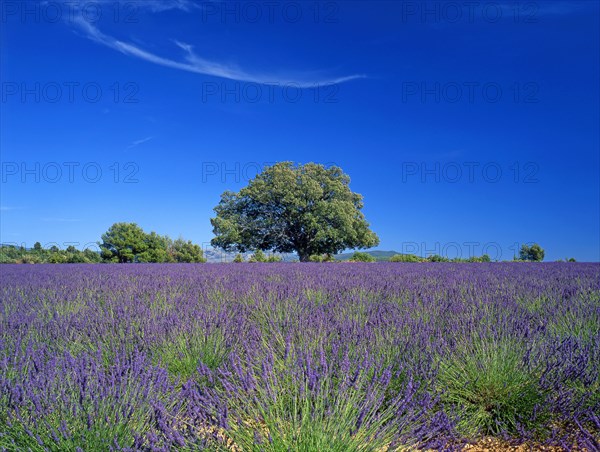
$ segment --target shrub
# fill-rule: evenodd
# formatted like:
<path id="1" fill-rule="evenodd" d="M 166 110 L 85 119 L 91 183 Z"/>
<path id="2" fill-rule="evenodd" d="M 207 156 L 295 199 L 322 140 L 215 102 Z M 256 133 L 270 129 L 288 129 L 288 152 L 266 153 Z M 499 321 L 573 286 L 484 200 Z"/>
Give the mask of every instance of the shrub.
<path id="1" fill-rule="evenodd" d="M 267 258 L 262 250 L 258 250 L 249 258 L 248 262 L 252 263 L 261 262 L 259 263 L 267 262 Z"/>
<path id="2" fill-rule="evenodd" d="M 426 259 L 430 262 L 449 262 L 449 259 L 443 256 L 439 255 L 431 255 Z"/>
<path id="3" fill-rule="evenodd" d="M 149 365 L 142 355 L 121 355 L 109 366 L 103 365 L 101 357 L 85 354 L 73 358 L 67 353 L 62 356 L 49 356 L 42 350 L 33 351 L 28 349 L 25 356 L 11 358 L 18 363 L 9 374 L 0 378 L 2 389 L 0 400 L 5 397 L 0 407 L 0 450 L 62 450 L 66 451 L 87 450 L 143 450 L 142 445 L 149 450 L 161 450 L 183 444 L 183 437 L 164 422 L 157 415 L 160 407 L 170 403 L 171 386 L 164 370 Z M 167 442 L 164 433 L 172 440 Z"/>
<path id="4" fill-rule="evenodd" d="M 211 369 L 215 369 L 222 364 L 228 353 L 228 349 L 223 333 L 219 330 L 204 333 L 201 329 L 197 328 L 189 332 L 177 334 L 165 341 L 156 348 L 155 352 L 160 364 L 168 371 L 171 376 L 180 378 L 184 382 L 191 378 L 196 372 L 201 363 Z"/>
<path id="5" fill-rule="evenodd" d="M 409 439 L 409 434 L 431 406 L 431 399 L 421 399 L 416 392 L 417 387 L 410 381 L 393 389 L 394 396 L 388 397 L 393 374 L 389 369 L 376 364 L 371 359 L 351 360 L 344 354 L 328 358 L 323 350 L 316 352 L 316 356 L 304 351 L 293 350 L 286 356 L 271 355 L 260 357 L 261 365 L 245 362 L 236 357 L 231 360 L 231 372 L 221 372 L 218 377 L 220 382 L 211 400 L 227 400 L 227 410 L 217 404 L 215 410 L 226 415 L 222 422 L 228 427 L 224 434 L 242 450 L 283 451 L 326 451 L 339 452 L 369 450 L 386 450 L 390 447 L 412 446 L 416 441 Z"/>
<path id="6" fill-rule="evenodd" d="M 413 254 L 396 254 L 389 259 L 389 262 L 421 262 L 424 260 L 421 258 Z"/>
<path id="7" fill-rule="evenodd" d="M 375 262 L 376 260 L 373 256 L 367 253 L 363 252 L 355 252 L 350 259 L 350 261 L 355 262 Z"/>
<path id="8" fill-rule="evenodd" d="M 233 260 L 234 263 L 243 263 L 244 261 L 244 257 L 241 255 L 243 254 L 237 253 Z"/>
<path id="9" fill-rule="evenodd" d="M 335 260 L 332 254 L 326 253 L 328 254 L 316 255 L 311 255 L 309 259 L 310 262 L 319 262 L 317 263 L 326 262 L 334 262 Z"/>
<path id="10" fill-rule="evenodd" d="M 451 406 L 451 410 L 458 409 L 460 413 L 460 420 L 456 426 L 460 433 L 472 437 L 478 435 L 518 434 L 522 425 L 534 430 L 543 413 L 538 411 L 543 401 L 542 391 L 539 386 L 539 380 L 534 371 L 530 370 L 524 361 L 525 352 L 524 347 L 514 341 L 504 340 L 495 341 L 476 339 L 470 344 L 459 348 L 449 353 L 441 360 L 438 381 L 442 401 Z"/>

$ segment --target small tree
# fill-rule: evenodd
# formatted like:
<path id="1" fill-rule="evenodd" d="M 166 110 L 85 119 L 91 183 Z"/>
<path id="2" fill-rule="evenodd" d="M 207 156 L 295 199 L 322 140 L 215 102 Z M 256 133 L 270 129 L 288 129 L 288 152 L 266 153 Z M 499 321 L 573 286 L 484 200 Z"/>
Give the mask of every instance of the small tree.
<path id="1" fill-rule="evenodd" d="M 375 262 L 376 260 L 373 256 L 367 253 L 363 252 L 358 252 L 358 251 L 354 253 L 350 259 L 350 261 L 355 262 Z"/>
<path id="2" fill-rule="evenodd" d="M 144 231 L 136 223 L 116 223 L 111 226 L 107 232 L 102 235 L 102 241 L 99 245 L 101 249 L 102 257 L 106 260 L 114 262 L 123 263 L 133 262 L 137 260 L 138 256 L 143 253 L 148 249 L 148 243 Z"/>
<path id="3" fill-rule="evenodd" d="M 446 257 L 439 255 L 436 254 L 428 256 L 427 260 L 430 262 L 449 262 L 449 259 Z"/>
<path id="4" fill-rule="evenodd" d="M 520 260 L 527 261 L 534 261 L 539 262 L 543 261 L 545 255 L 545 251 L 541 248 L 539 244 L 536 243 L 531 246 L 525 245 L 527 244 L 522 245 L 521 249 L 519 254 Z"/>
<path id="5" fill-rule="evenodd" d="M 267 258 L 262 250 L 258 250 L 250 257 L 249 262 L 255 263 L 258 262 L 262 263 L 267 262 Z"/>
<path id="6" fill-rule="evenodd" d="M 243 254 L 237 253 L 233 260 L 234 263 L 243 263 L 244 261 L 244 257 L 241 255 Z"/>
<path id="7" fill-rule="evenodd" d="M 148 234 L 144 234 L 144 241 L 146 245 L 146 249 L 138 255 L 136 260 L 139 262 L 156 263 L 173 262 L 173 258 L 169 252 L 172 242 L 168 236 L 161 236 L 153 231 Z"/>
<path id="8" fill-rule="evenodd" d="M 189 241 L 179 238 L 173 242 L 172 249 L 174 258 L 176 262 L 185 263 L 204 263 L 207 261 L 204 257 L 202 248 L 200 246 Z"/>
<path id="9" fill-rule="evenodd" d="M 42 251 L 42 247 L 40 241 L 34 243 L 33 251 L 34 250 L 36 252 L 40 252 Z"/>
<path id="10" fill-rule="evenodd" d="M 389 259 L 389 262 L 421 262 L 424 260 L 421 258 L 413 254 L 396 254 Z"/>
<path id="11" fill-rule="evenodd" d="M 67 258 L 59 251 L 51 251 L 48 257 L 47 262 L 50 263 L 62 263 L 66 262 Z"/>
<path id="12" fill-rule="evenodd" d="M 326 254 L 318 255 L 311 255 L 309 259 L 310 262 L 315 262 L 319 263 L 328 262 L 335 262 L 334 256 L 333 255 L 329 253 L 324 253 Z"/>

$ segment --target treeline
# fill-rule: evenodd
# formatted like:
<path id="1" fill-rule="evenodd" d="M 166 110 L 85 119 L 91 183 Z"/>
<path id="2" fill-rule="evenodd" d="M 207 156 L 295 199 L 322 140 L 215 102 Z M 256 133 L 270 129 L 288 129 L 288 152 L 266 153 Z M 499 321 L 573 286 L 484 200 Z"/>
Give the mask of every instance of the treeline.
<path id="1" fill-rule="evenodd" d="M 100 254 L 96 251 L 88 249 L 82 251 L 70 245 L 64 251 L 55 246 L 44 249 L 38 241 L 31 250 L 21 246 L 3 244 L 0 248 L 0 263 L 13 263 L 26 264 L 49 263 L 98 263 L 102 261 Z"/>
<path id="2" fill-rule="evenodd" d="M 102 242 L 98 242 L 100 252 L 89 249 L 79 250 L 70 245 L 66 250 L 62 250 L 55 246 L 46 249 L 37 241 L 32 249 L 11 245 L 1 245 L 0 250 L 0 263 L 98 263 L 102 262 L 117 263 L 206 263 L 201 246 L 180 238 L 174 240 L 166 235 L 162 236 L 153 231 L 148 234 L 135 223 L 115 223 L 101 237 Z"/>
<path id="3" fill-rule="evenodd" d="M 153 231 L 147 233 L 135 223 L 114 223 L 101 237 L 98 250 L 87 249 L 79 250 L 72 245 L 63 250 L 55 246 L 45 248 L 37 241 L 30 250 L 22 246 L 8 245 L 0 245 L 0 263 L 174 263 L 205 263 L 206 259 L 200 246 L 182 238 L 174 240 L 166 235 L 162 236 Z M 490 256 L 486 254 L 464 258 L 450 258 L 439 255 L 423 257 L 412 254 L 396 254 L 386 260 L 390 262 L 407 263 L 434 262 L 462 262 L 466 263 L 491 262 Z M 313 262 L 375 262 L 379 260 L 368 252 L 357 251 L 346 261 L 336 260 L 333 254 L 311 255 L 308 261 Z M 518 256 L 514 257 L 513 262 L 541 262 L 544 258 L 545 252 L 537 243 L 531 246 L 523 245 Z M 232 263 L 254 263 L 279 262 L 283 259 L 277 255 L 268 256 L 261 250 L 257 250 L 246 259 L 241 253 L 235 256 Z M 575 259 L 571 258 L 564 261 L 575 262 Z"/>
<path id="4" fill-rule="evenodd" d="M 422 262 L 445 262 L 466 263 L 489 262 L 493 261 L 487 253 L 480 256 L 472 256 L 468 258 L 450 258 L 436 254 L 426 257 L 422 257 L 412 254 L 395 254 L 388 259 L 389 262 L 413 263 Z M 521 248 L 518 256 L 513 257 L 513 261 L 518 262 L 540 262 L 544 260 L 545 254 L 544 249 L 537 243 L 530 246 L 524 244 Z M 366 252 L 355 252 L 349 259 L 350 262 L 376 262 L 377 260 L 374 256 Z M 311 256 L 311 261 L 316 262 L 326 262 L 334 260 L 332 255 L 323 255 L 321 256 Z M 564 262 L 575 262 L 575 258 L 567 258 Z"/>
<path id="5" fill-rule="evenodd" d="M 481 256 L 474 256 L 467 258 L 449 258 L 438 255 L 432 255 L 425 258 L 417 256 L 413 254 L 399 254 L 393 256 L 388 260 L 391 262 L 455 262 L 464 263 L 487 262 L 491 262 L 490 255 L 484 254 Z M 520 250 L 519 256 L 514 256 L 513 261 L 528 262 L 540 262 L 544 260 L 545 254 L 544 249 L 537 243 L 530 246 L 523 244 Z M 573 262 L 576 260 L 572 258 L 568 262 Z"/>
<path id="6" fill-rule="evenodd" d="M 412 263 L 421 262 L 477 262 L 491 262 L 489 255 L 485 254 L 481 256 L 474 256 L 467 258 L 449 258 L 439 255 L 431 255 L 425 258 L 412 254 L 397 254 L 390 257 L 388 261 L 391 262 Z M 367 253 L 361 252 L 355 252 L 349 261 L 358 262 L 375 262 L 376 260 L 374 257 Z"/>

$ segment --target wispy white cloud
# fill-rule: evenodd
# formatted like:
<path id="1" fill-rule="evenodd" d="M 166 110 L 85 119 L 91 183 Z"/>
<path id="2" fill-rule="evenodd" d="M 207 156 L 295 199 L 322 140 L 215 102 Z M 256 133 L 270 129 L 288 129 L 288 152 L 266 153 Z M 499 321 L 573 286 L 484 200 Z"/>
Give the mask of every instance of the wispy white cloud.
<path id="1" fill-rule="evenodd" d="M 0 205 L 0 211 L 4 212 L 11 211 L 19 210 L 23 209 L 20 207 L 8 206 L 2 205 L 1 207 Z"/>
<path id="2" fill-rule="evenodd" d="M 127 148 L 128 149 L 130 149 L 138 146 L 153 139 L 155 137 L 150 136 L 145 138 L 133 141 Z"/>
<path id="3" fill-rule="evenodd" d="M 173 41 L 176 46 L 184 52 L 183 59 L 179 60 L 163 57 L 148 51 L 132 43 L 119 40 L 102 32 L 95 26 L 81 17 L 77 17 L 74 21 L 87 38 L 127 55 L 162 66 L 204 75 L 213 76 L 237 81 L 279 86 L 296 86 L 300 88 L 307 88 L 321 85 L 337 84 L 357 79 L 366 78 L 365 74 L 356 74 L 344 76 L 327 77 L 319 76 L 319 72 L 310 72 L 298 74 L 274 74 L 250 72 L 231 64 L 225 64 L 203 58 L 197 55 L 194 51 L 193 46 L 187 43 L 175 40 Z"/>

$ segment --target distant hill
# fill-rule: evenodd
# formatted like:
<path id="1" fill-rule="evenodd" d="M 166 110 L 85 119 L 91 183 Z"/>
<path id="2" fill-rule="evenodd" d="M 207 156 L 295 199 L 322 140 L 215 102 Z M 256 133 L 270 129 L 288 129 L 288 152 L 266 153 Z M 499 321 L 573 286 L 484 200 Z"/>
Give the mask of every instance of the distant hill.
<path id="1" fill-rule="evenodd" d="M 366 253 L 374 257 L 378 261 L 388 261 L 390 257 L 391 257 L 397 254 L 403 254 L 395 251 L 388 251 L 374 250 L 372 251 L 366 251 Z M 350 253 L 345 253 L 334 256 L 336 260 L 342 261 L 349 260 L 355 252 L 348 252 Z"/>

